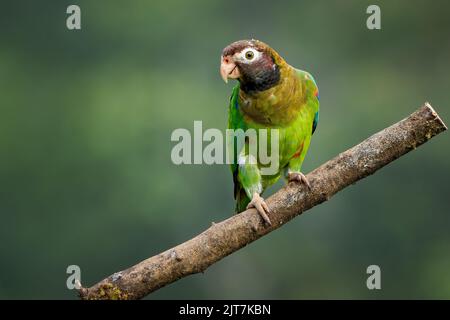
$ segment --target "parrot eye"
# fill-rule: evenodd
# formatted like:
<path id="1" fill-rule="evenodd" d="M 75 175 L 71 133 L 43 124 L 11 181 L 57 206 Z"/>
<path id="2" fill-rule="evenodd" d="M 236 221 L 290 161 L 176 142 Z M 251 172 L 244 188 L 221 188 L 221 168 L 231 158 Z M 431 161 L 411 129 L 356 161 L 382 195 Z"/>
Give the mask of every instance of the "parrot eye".
<path id="1" fill-rule="evenodd" d="M 254 52 L 250 50 L 246 52 L 245 53 L 245 58 L 248 60 L 252 60 L 254 57 Z"/>
<path id="2" fill-rule="evenodd" d="M 246 48 L 239 53 L 238 53 L 236 58 L 241 62 L 248 64 L 258 60 L 261 56 L 261 52 L 253 48 L 249 47 L 250 48 Z"/>

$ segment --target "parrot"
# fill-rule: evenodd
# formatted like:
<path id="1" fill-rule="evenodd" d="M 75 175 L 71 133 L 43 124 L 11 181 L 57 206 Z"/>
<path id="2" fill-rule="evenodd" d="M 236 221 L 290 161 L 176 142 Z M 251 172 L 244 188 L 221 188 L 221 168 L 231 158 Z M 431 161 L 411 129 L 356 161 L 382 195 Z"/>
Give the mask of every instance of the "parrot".
<path id="1" fill-rule="evenodd" d="M 273 49 L 264 42 L 252 39 L 236 41 L 225 47 L 221 53 L 220 74 L 226 84 L 230 78 L 238 81 L 233 88 L 228 109 L 228 129 L 241 129 L 245 131 L 249 129 L 265 129 L 269 132 L 274 129 L 278 129 L 279 143 L 278 172 L 272 175 L 261 175 L 262 164 L 259 158 L 249 162 L 249 139 L 245 140 L 241 150 L 236 150 L 236 159 L 230 164 L 234 185 L 235 211 L 238 213 L 254 207 L 266 224 L 271 225 L 269 207 L 261 195 L 270 186 L 279 180 L 282 174 L 288 183 L 302 183 L 310 190 L 311 186 L 305 175 L 301 172 L 302 164 L 309 148 L 312 136 L 317 127 L 319 119 L 319 92 L 316 82 L 311 74 L 291 66 Z"/>

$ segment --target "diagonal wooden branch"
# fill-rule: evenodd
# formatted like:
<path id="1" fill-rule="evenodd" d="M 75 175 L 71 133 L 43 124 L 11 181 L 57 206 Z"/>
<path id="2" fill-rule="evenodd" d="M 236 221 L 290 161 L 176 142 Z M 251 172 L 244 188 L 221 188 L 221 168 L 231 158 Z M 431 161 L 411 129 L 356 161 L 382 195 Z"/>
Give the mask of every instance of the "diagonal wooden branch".
<path id="1" fill-rule="evenodd" d="M 290 183 L 268 199 L 267 202 L 271 210 L 270 218 L 273 226 L 265 226 L 254 208 L 215 224 L 199 235 L 177 246 L 155 256 L 149 258 L 126 270 L 113 274 L 90 288 L 81 288 L 79 292 L 81 299 L 139 299 L 160 288 L 189 275 L 205 271 L 209 266 L 279 227 L 305 211 L 329 199 L 340 190 L 373 173 L 387 164 L 419 146 L 447 129 L 445 125 L 430 105 L 426 103 L 422 107 L 405 119 L 377 133 L 322 165 L 307 175 L 312 188 L 309 192 L 302 184 Z"/>

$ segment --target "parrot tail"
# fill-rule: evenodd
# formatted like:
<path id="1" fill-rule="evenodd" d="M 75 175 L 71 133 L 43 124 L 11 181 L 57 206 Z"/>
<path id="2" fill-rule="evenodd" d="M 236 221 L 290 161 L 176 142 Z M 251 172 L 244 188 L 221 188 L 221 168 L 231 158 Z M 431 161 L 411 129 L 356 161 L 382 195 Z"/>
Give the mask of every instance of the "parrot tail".
<path id="1" fill-rule="evenodd" d="M 249 199 L 245 192 L 246 191 L 242 188 L 238 188 L 240 189 L 235 191 L 237 191 L 235 195 L 236 199 L 236 202 L 235 213 L 239 213 L 245 211 L 247 206 L 251 200 L 252 199 Z"/>

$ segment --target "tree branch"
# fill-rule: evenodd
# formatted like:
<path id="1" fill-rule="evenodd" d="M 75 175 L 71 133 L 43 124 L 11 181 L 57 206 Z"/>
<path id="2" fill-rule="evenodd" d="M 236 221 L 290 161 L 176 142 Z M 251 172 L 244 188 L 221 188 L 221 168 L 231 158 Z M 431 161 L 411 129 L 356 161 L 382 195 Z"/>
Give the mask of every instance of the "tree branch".
<path id="1" fill-rule="evenodd" d="M 79 292 L 81 299 L 139 299 L 160 288 L 189 275 L 205 271 L 209 266 L 281 226 L 305 211 L 329 199 L 337 192 L 361 179 L 366 177 L 396 159 L 424 143 L 447 128 L 438 115 L 429 104 L 425 103 L 422 107 L 405 119 L 381 131 L 322 165 L 307 175 L 312 188 L 309 192 L 302 184 L 290 183 L 266 200 L 271 210 L 270 218 L 273 226 L 265 226 L 255 209 L 251 209 L 218 223 L 213 223 L 211 227 L 194 238 L 155 256 L 149 258 L 123 271 L 113 274 L 90 288 L 81 288 Z"/>

